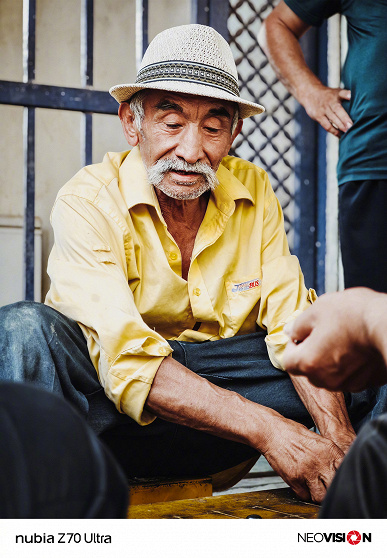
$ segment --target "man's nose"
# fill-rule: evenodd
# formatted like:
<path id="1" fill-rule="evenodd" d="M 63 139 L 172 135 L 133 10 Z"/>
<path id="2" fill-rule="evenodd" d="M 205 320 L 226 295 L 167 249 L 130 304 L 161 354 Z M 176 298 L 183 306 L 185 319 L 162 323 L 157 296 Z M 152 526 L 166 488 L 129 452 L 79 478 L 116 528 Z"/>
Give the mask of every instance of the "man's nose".
<path id="1" fill-rule="evenodd" d="M 188 163 L 193 164 L 197 162 L 202 160 L 204 156 L 203 144 L 202 139 L 200 132 L 197 127 L 191 126 L 187 126 L 182 132 L 179 136 L 179 140 L 178 144 L 175 149 L 175 155 L 184 159 Z"/>

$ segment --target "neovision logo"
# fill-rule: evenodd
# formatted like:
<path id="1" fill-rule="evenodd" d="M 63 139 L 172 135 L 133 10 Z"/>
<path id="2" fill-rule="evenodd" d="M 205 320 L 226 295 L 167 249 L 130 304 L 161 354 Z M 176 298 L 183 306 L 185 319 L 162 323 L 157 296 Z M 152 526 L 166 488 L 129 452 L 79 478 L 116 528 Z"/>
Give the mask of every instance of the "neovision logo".
<path id="1" fill-rule="evenodd" d="M 342 532 L 334 533 L 324 533 L 320 532 L 314 533 L 298 533 L 298 542 L 311 543 L 333 543 L 346 542 L 352 545 L 356 545 L 362 542 L 372 542 L 372 537 L 371 533 L 360 533 L 356 530 L 352 530 L 347 533 Z"/>

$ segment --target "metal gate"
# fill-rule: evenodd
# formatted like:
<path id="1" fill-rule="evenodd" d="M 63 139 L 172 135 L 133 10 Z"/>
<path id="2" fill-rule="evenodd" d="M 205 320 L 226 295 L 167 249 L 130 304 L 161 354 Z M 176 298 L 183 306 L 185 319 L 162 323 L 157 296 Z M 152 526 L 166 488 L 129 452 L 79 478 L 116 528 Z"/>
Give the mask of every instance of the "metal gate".
<path id="1" fill-rule="evenodd" d="M 270 13 L 274 3 L 231 0 L 228 27 L 230 35 L 230 44 L 239 72 L 241 96 L 250 100 L 256 100 L 265 106 L 266 112 L 261 116 L 249 118 L 244 124 L 241 136 L 237 140 L 234 150 L 237 155 L 252 162 L 261 167 L 269 173 L 272 185 L 281 203 L 284 213 L 285 225 L 291 247 L 293 247 L 294 197 L 294 168 L 295 154 L 294 150 L 295 134 L 295 101 L 276 78 L 265 56 L 257 43 L 257 37 L 262 20 Z"/>

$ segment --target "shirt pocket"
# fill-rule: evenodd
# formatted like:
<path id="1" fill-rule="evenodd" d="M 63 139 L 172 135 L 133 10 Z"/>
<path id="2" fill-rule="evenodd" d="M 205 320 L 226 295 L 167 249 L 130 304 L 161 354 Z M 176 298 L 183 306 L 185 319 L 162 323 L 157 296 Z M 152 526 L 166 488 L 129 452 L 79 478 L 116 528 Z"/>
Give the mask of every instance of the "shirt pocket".
<path id="1" fill-rule="evenodd" d="M 235 279 L 226 280 L 225 285 L 229 306 L 229 315 L 225 317 L 225 323 L 232 331 L 231 335 L 235 335 L 242 327 L 244 334 L 254 330 L 258 313 L 259 303 L 261 296 L 261 273 L 256 273 L 253 275 L 245 276 Z M 231 336 L 229 334 L 224 336 Z"/>

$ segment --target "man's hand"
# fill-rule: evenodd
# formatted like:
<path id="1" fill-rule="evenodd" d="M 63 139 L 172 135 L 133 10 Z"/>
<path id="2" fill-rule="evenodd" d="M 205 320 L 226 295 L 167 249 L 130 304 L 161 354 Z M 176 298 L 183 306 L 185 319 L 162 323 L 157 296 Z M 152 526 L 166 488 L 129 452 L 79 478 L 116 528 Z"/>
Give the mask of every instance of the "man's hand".
<path id="1" fill-rule="evenodd" d="M 338 137 L 350 129 L 353 124 L 352 120 L 342 106 L 342 100 L 350 100 L 351 96 L 351 91 L 339 88 L 330 88 L 320 84 L 314 84 L 316 85 L 307 87 L 304 91 L 299 93 L 299 100 L 304 107 L 308 115 L 317 122 L 328 132 Z"/>
<path id="2" fill-rule="evenodd" d="M 306 311 L 293 322 L 287 325 L 285 329 L 290 338 L 284 354 L 284 365 L 289 373 L 305 375 L 314 385 L 332 390 L 360 391 L 371 385 L 381 385 L 387 382 L 387 341 L 385 340 L 387 328 L 387 296 L 364 288 L 355 288 L 343 292 L 323 295 Z"/>
<path id="3" fill-rule="evenodd" d="M 318 502 L 322 500 L 336 470 L 344 455 L 343 451 L 329 438 L 311 432 L 305 427 L 284 417 L 274 410 L 252 402 L 233 392 L 212 384 L 168 356 L 162 363 L 154 379 L 146 404 L 148 410 L 163 419 L 184 425 L 248 445 L 265 455 L 271 465 L 301 498 Z M 334 408 L 329 416 L 333 416 Z"/>
<path id="4" fill-rule="evenodd" d="M 283 419 L 282 424 L 277 423 L 274 436 L 270 440 L 267 448 L 263 453 L 271 466 L 289 485 L 302 500 L 311 500 L 317 503 L 322 501 L 337 469 L 345 455 L 334 442 L 312 432 L 305 427 L 287 419 Z"/>

